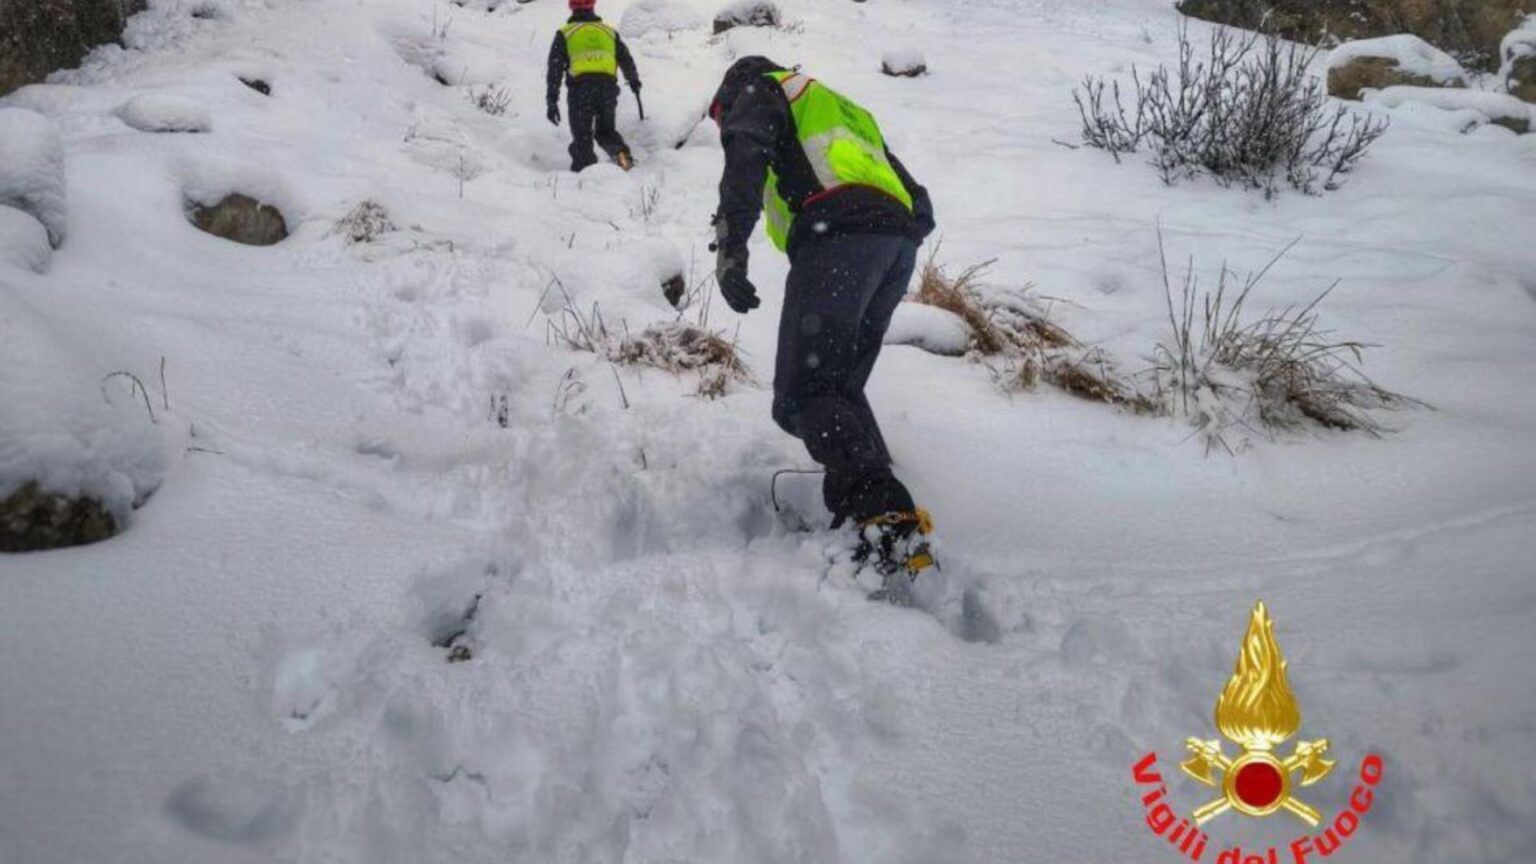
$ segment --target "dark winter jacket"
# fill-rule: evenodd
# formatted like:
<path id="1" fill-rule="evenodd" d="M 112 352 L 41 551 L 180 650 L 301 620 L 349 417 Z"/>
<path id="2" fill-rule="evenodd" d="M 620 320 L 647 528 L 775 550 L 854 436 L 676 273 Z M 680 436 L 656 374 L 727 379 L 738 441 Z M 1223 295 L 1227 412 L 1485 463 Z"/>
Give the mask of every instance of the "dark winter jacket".
<path id="1" fill-rule="evenodd" d="M 547 74 L 547 104 L 554 105 L 558 103 L 561 81 L 565 82 L 567 87 L 574 87 L 588 79 L 601 79 L 602 84 L 612 80 L 607 75 L 592 74 L 575 77 L 570 76 L 570 61 L 565 35 L 562 31 L 557 31 L 549 54 Z M 640 81 L 634 60 L 623 40 L 617 36 L 617 61 L 626 81 L 632 89 L 639 89 Z M 601 18 L 591 11 L 578 11 L 570 16 L 569 23 L 600 22 Z"/>
<path id="2" fill-rule="evenodd" d="M 751 57 L 738 61 L 727 75 L 710 110 L 720 125 L 725 159 L 717 218 L 723 222 L 719 243 L 729 258 L 743 257 L 763 205 L 763 189 L 770 166 L 779 178 L 779 191 L 797 217 L 787 247 L 792 262 L 801 247 L 815 240 L 852 234 L 901 235 L 922 242 L 934 228 L 933 205 L 926 189 L 917 182 L 888 148 L 885 155 L 913 199 L 912 211 L 894 197 L 872 187 L 848 186 L 829 193 L 822 187 L 797 137 L 790 105 L 782 87 L 766 75 L 783 69 L 765 58 Z"/>

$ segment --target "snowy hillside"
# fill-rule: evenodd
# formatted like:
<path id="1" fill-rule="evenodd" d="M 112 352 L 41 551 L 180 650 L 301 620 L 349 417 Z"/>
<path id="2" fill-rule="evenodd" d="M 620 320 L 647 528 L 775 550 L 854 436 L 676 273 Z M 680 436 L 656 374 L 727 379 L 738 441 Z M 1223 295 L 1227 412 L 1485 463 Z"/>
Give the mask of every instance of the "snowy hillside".
<path id="1" fill-rule="evenodd" d="M 566 4 L 419 0 L 151 0 L 125 42 L 0 103 L 48 116 L 63 134 L 68 224 L 57 250 L 29 217 L 0 219 L 0 496 L 31 472 L 104 498 L 128 529 L 92 547 L 0 557 L 0 864 L 567 862 L 1040 862 L 1177 861 L 1150 831 L 1130 766 L 1153 749 L 1172 772 L 1187 736 L 1214 737 L 1211 714 L 1256 599 L 1272 609 L 1310 738 L 1330 737 L 1341 768 L 1306 794 L 1328 810 L 1347 800 L 1361 756 L 1376 751 L 1388 766 L 1376 807 L 1338 861 L 1515 864 L 1536 845 L 1536 385 L 1536 139 L 1417 106 L 1365 105 L 1394 123 L 1340 191 L 1271 200 L 1201 179 L 1166 187 L 1145 160 L 1080 148 L 1075 85 L 1176 59 L 1179 18 L 1168 0 L 781 0 L 786 27 L 709 32 L 722 0 L 601 0 L 598 11 L 622 26 L 646 84 L 644 123 L 626 90 L 618 117 L 640 165 L 567 172 L 566 134 L 544 120 L 544 59 Z M 1325 327 L 1366 343 L 1371 378 L 1434 407 L 1382 413 L 1387 436 L 1311 430 L 1210 453 L 1183 418 L 1140 416 L 1048 389 L 1004 395 L 985 365 L 900 344 L 886 349 L 869 391 L 904 478 L 937 521 L 945 572 L 927 586 L 925 612 L 878 606 L 826 559 L 830 538 L 773 509 L 772 475 L 813 463 L 770 419 L 774 340 L 786 263 L 758 234 L 751 265 L 764 308 L 742 318 L 715 299 L 709 243 L 722 155 L 712 124 L 689 131 L 733 58 L 760 53 L 805 69 L 875 112 L 894 150 L 935 197 L 937 259 L 952 271 L 995 258 L 985 280 L 1047 298 L 1055 321 L 1133 370 L 1170 338 L 1158 229 L 1175 272 L 1256 271 L 1297 238 L 1252 302 L 1302 306 L 1339 279 L 1320 311 Z M 681 319 L 735 340 L 746 374 L 716 380 L 611 362 L 622 339 Z M 290 236 L 273 246 L 240 246 L 198 231 L 186 212 L 236 192 L 279 209 Z M 1288 844 L 1300 823 L 1224 818 L 1207 829 L 1225 845 Z M 821 520 L 815 478 L 788 474 L 778 491 L 806 520 Z M 337 224 L 368 200 L 377 210 L 362 243 Z M 925 58 L 925 77 L 882 76 L 884 58 Z M 1170 778 L 1170 795 L 1186 813 L 1208 790 Z M 691 296 L 679 313 L 660 285 L 680 273 Z M 494 116 L 473 99 L 506 91 L 510 107 Z M 919 312 L 903 326 L 945 342 Z"/>

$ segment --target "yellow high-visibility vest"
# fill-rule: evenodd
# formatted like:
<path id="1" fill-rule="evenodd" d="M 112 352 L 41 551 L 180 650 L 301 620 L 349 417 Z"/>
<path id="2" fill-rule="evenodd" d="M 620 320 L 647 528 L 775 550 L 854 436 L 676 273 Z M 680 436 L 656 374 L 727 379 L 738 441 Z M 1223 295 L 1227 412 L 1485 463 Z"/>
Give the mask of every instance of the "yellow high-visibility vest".
<path id="1" fill-rule="evenodd" d="M 825 194 L 849 186 L 869 186 L 887 194 L 913 211 L 913 199 L 887 158 L 883 136 L 873 116 L 860 106 L 805 75 L 793 72 L 777 72 L 767 76 L 779 83 L 788 99 L 795 124 L 797 137 Z M 764 190 L 765 224 L 769 237 L 780 251 L 786 251 L 796 215 L 779 192 L 777 174 L 770 168 Z"/>
<path id="2" fill-rule="evenodd" d="M 570 66 L 570 73 L 573 77 L 588 74 L 602 74 L 617 78 L 618 65 L 617 54 L 618 37 L 615 30 L 602 22 L 576 22 L 565 25 L 561 31 L 565 37 Z"/>

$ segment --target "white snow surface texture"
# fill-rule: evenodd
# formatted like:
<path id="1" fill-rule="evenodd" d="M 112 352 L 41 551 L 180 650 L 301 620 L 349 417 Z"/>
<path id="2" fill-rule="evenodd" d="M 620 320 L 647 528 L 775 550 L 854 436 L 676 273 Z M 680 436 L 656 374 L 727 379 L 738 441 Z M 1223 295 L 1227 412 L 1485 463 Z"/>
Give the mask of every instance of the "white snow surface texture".
<path id="1" fill-rule="evenodd" d="M 1329 737 L 1340 768 L 1302 796 L 1330 815 L 1344 805 L 1366 752 L 1386 759 L 1376 804 L 1335 861 L 1516 864 L 1536 849 L 1536 446 L 1536 136 L 1459 128 L 1406 111 L 1339 192 L 1266 200 L 1200 180 L 1166 188 L 1145 162 L 1056 145 L 1079 131 L 1069 92 L 1086 74 L 1120 75 L 1176 58 L 1177 15 L 1166 0 L 782 1 L 787 27 L 707 34 L 713 0 L 646 2 L 652 23 L 630 40 L 646 84 L 647 123 L 625 97 L 619 119 L 640 167 L 567 174 L 566 133 L 543 120 L 544 56 L 565 4 L 302 0 L 160 0 L 81 67 L 0 101 L 57 123 L 69 169 L 70 236 L 44 274 L 0 262 L 4 368 L 0 464 L 146 499 L 121 537 L 84 549 L 0 557 L 0 861 L 10 864 L 321 862 L 328 864 L 1173 861 L 1178 852 L 1151 833 L 1130 766 L 1155 749 L 1173 801 L 1185 814 L 1210 796 L 1176 770 L 1186 737 L 1217 738 L 1211 715 L 1254 601 L 1269 603 L 1309 738 Z M 891 345 L 869 387 L 902 476 L 936 517 L 946 571 L 927 582 L 929 612 L 882 607 L 826 565 L 831 534 L 788 530 L 769 502 L 770 475 L 810 461 L 769 417 L 775 330 L 787 263 L 759 236 L 751 252 L 764 308 L 742 319 L 714 301 L 709 325 L 738 339 L 755 377 L 714 402 L 696 397 L 697 376 L 621 368 L 550 335 L 576 309 L 621 333 L 676 319 L 656 281 L 670 262 L 702 284 L 721 157 L 712 126 L 690 130 L 732 58 L 758 52 L 805 69 L 873 110 L 902 161 L 932 190 L 950 271 L 996 257 L 989 281 L 1050 296 L 1055 320 L 1127 364 L 1169 338 L 1157 229 L 1176 268 L 1255 270 L 1300 236 L 1250 304 L 1304 304 L 1339 279 L 1320 315 L 1339 335 L 1381 345 L 1365 359 L 1374 379 L 1435 406 L 1386 414 L 1387 437 L 1317 431 L 1208 455 L 1182 419 L 1138 417 L 1047 389 L 1005 397 L 980 364 Z M 281 208 L 292 235 L 275 247 L 243 247 L 197 232 L 185 206 L 237 190 Z M 114 113 L 129 100 L 158 91 L 209 109 L 208 134 L 158 135 L 128 129 Z M 1288 845 L 1302 824 L 1226 815 L 1207 826 L 1213 847 Z M 400 229 L 352 246 L 333 223 L 368 198 Z M 878 62 L 890 46 L 917 46 L 939 63 L 925 79 L 887 79 Z M 815 477 L 782 477 L 780 495 L 817 520 Z M 505 116 L 477 112 L 468 93 L 493 83 L 514 95 Z M 114 370 L 145 381 L 157 422 L 131 387 Z M 448 664 L 442 644 L 456 637 L 474 656 Z M 636 4 L 603 0 L 609 21 Z"/>
<path id="2" fill-rule="evenodd" d="M 67 232 L 67 214 L 64 151 L 59 131 L 52 121 L 38 113 L 20 108 L 0 107 L 0 204 L 18 209 L 31 215 L 47 229 L 50 242 L 55 247 L 61 244 Z"/>

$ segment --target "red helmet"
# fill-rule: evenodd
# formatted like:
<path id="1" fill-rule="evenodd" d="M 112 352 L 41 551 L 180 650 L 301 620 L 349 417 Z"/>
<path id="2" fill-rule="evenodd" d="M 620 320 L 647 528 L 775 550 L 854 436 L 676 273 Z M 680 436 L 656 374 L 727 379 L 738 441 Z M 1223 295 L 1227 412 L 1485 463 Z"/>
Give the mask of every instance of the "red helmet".
<path id="1" fill-rule="evenodd" d="M 571 11 L 590 11 L 595 10 L 596 0 L 569 0 L 569 6 Z"/>

